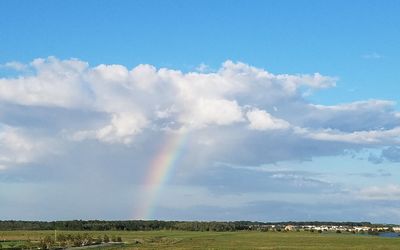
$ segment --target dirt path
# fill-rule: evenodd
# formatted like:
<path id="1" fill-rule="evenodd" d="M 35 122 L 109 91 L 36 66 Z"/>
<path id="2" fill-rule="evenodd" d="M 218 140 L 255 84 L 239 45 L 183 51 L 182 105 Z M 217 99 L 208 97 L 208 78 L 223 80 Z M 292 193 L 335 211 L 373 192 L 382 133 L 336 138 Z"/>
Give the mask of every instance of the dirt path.
<path id="1" fill-rule="evenodd" d="M 101 243 L 103 244 L 92 245 L 79 247 L 75 247 L 65 248 L 67 250 L 77 250 L 82 249 L 99 248 L 111 246 L 117 246 L 126 244 L 124 243 Z"/>

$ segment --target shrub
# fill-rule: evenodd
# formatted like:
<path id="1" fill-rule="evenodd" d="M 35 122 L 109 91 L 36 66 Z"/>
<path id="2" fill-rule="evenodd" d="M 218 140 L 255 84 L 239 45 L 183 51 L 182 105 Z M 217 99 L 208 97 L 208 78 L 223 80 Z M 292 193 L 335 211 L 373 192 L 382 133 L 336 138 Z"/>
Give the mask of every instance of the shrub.
<path id="1" fill-rule="evenodd" d="M 103 239 L 104 241 L 104 243 L 108 243 L 110 240 L 108 236 L 108 235 L 105 234 Z"/>

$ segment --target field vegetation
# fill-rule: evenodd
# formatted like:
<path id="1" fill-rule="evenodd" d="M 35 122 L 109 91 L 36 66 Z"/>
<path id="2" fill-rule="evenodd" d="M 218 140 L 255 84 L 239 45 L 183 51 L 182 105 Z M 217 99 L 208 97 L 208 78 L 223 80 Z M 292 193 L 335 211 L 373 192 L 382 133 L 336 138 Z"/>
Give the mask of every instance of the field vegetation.
<path id="1" fill-rule="evenodd" d="M 376 236 L 347 233 L 323 233 L 304 231 L 284 232 L 286 231 L 276 232 L 243 231 L 237 232 L 205 232 L 165 230 L 158 231 L 107 231 L 107 237 L 116 239 L 120 238 L 123 243 L 112 243 L 104 244 L 105 231 L 90 231 L 82 233 L 82 231 L 61 231 L 56 234 L 66 236 L 71 235 L 80 235 L 81 238 L 97 240 L 103 242 L 93 249 L 400 249 L 400 238 L 385 238 Z M 54 239 L 54 231 L 49 230 L 35 231 L 0 231 L 1 244 L 3 249 L 37 249 L 74 247 L 74 244 L 61 246 L 59 242 L 45 246 L 41 243 L 45 239 Z"/>

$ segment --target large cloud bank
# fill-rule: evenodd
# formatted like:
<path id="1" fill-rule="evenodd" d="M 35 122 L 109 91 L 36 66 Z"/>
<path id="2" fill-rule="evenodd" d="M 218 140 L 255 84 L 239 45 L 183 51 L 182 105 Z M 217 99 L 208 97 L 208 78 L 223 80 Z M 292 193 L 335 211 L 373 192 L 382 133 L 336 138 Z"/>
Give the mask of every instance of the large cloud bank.
<path id="1" fill-rule="evenodd" d="M 281 147 L 281 151 L 288 150 L 287 158 L 297 157 L 290 151 L 301 144 L 316 147 L 320 144 L 342 150 L 346 148 L 380 146 L 394 146 L 400 143 L 400 115 L 395 111 L 393 102 L 381 100 L 369 100 L 331 106 L 316 105 L 308 102 L 304 97 L 304 93 L 311 89 L 327 88 L 335 86 L 335 78 L 317 74 L 290 75 L 284 74 L 278 75 L 241 63 L 226 61 L 218 71 L 210 73 L 186 72 L 164 68 L 158 69 L 151 65 L 139 65 L 130 70 L 121 65 L 101 65 L 91 67 L 85 62 L 76 59 L 64 60 L 50 57 L 46 59 L 36 59 L 29 64 L 9 63 L 5 65 L 21 71 L 18 77 L 0 78 L 0 101 L 3 106 L 16 105 L 33 108 L 54 108 L 68 110 L 78 110 L 96 114 L 82 121 L 80 117 L 70 117 L 66 123 L 81 124 L 81 126 L 67 124 L 56 131 L 51 127 L 52 135 L 42 131 L 43 136 L 61 136 L 75 141 L 92 140 L 107 143 L 133 144 L 138 135 L 153 131 L 195 131 L 204 136 L 208 133 L 216 133 L 221 130 L 220 135 L 203 139 L 209 142 L 219 140 L 224 143 L 235 138 L 248 146 L 253 142 L 267 148 L 271 146 Z M 22 155 L 5 157 L 1 157 L 3 167 L 9 162 L 18 163 L 32 158 L 33 150 L 28 138 L 22 137 L 30 131 L 29 124 L 19 124 L 14 128 L 6 119 L 2 119 L 1 136 L 1 151 L 19 151 Z M 322 150 L 315 150 L 317 154 Z"/>

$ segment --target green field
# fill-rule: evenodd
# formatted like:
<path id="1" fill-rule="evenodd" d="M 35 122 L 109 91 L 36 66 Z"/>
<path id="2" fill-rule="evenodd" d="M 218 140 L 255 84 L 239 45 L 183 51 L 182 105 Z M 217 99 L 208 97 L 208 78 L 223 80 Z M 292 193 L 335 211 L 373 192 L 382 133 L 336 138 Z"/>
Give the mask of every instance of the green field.
<path id="1" fill-rule="evenodd" d="M 120 231 L 108 231 L 104 232 L 90 231 L 89 234 L 93 236 L 99 236 L 104 234 L 121 236 L 126 245 L 121 246 L 104 247 L 100 249 L 361 249 L 400 249 L 400 238 L 385 238 L 374 236 L 362 235 L 327 233 L 322 234 L 306 232 L 256 232 L 252 231 L 236 232 L 196 232 L 174 231 L 140 231 L 136 232 Z M 14 245 L 26 240 L 35 241 L 48 235 L 54 236 L 54 231 L 0 231 L 0 240 L 12 240 Z M 3 242 L 3 249 L 8 249 L 8 242 Z M 62 233 L 82 233 L 82 231 L 78 232 L 67 231 Z"/>

